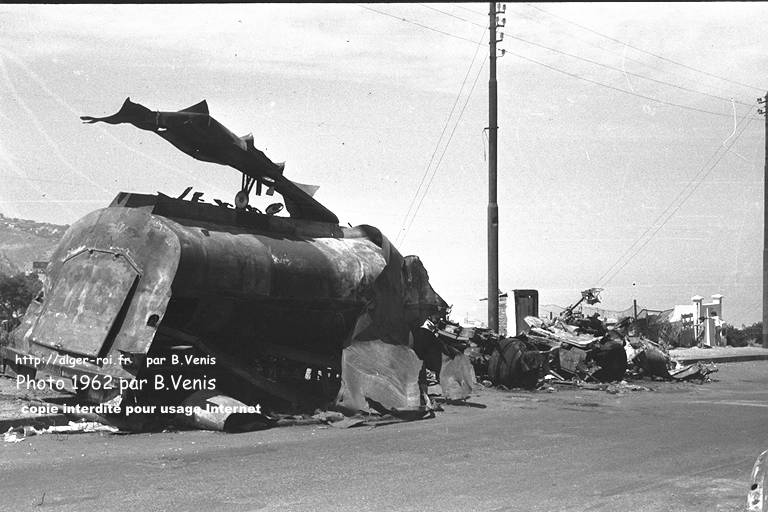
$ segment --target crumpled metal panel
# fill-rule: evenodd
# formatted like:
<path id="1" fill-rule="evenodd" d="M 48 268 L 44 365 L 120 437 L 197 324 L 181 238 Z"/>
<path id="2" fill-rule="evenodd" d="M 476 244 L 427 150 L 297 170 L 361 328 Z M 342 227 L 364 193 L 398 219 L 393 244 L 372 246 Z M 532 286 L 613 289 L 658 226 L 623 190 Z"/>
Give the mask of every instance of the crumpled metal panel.
<path id="1" fill-rule="evenodd" d="M 155 217 L 143 209 L 108 208 L 93 213 L 99 216 L 90 227 L 83 226 L 75 239 L 69 241 L 69 247 L 80 245 L 109 248 L 126 255 L 142 272 L 125 314 L 125 318 L 115 338 L 113 349 L 129 353 L 147 353 L 155 335 L 157 324 L 162 318 L 171 295 L 170 287 L 179 262 L 180 250 L 178 239 L 163 220 Z M 94 296 L 90 300 L 100 300 L 100 296 Z M 57 250 L 67 247 L 63 242 Z M 152 316 L 158 320 L 152 326 Z"/>
<path id="2" fill-rule="evenodd" d="M 181 422 L 198 429 L 229 432 L 243 432 L 267 428 L 274 423 L 271 419 L 261 414 L 259 410 L 251 407 L 251 412 L 235 412 L 249 410 L 247 405 L 233 398 L 214 391 L 198 391 L 190 395 L 182 402 L 181 406 L 188 410 L 178 415 Z M 187 415 L 190 409 L 192 413 Z"/>
<path id="3" fill-rule="evenodd" d="M 93 357 L 98 356 L 111 330 L 118 319 L 118 314 L 129 295 L 138 276 L 138 270 L 120 253 L 103 250 L 84 249 L 66 260 L 60 268 L 32 333 L 32 337 L 37 343 L 53 348 L 66 348 L 67 352 Z"/>
<path id="4" fill-rule="evenodd" d="M 33 355 L 45 361 L 59 353 L 74 353 L 93 358 L 98 354 L 107 364 L 74 365 L 67 373 L 87 372 L 129 378 L 133 375 L 120 365 L 120 353 L 143 354 L 149 350 L 171 294 L 170 286 L 179 261 L 179 240 L 161 219 L 154 218 L 146 208 L 111 207 L 90 213 L 69 227 L 51 258 L 44 286 L 42 303 L 35 301 L 28 308 L 21 326 L 12 335 L 10 352 L 2 356 L 13 360 L 16 353 Z M 47 369 L 59 374 L 63 369 L 51 367 Z M 109 327 L 117 327 L 106 339 Z M 107 342 L 103 347 L 97 339 Z"/>
<path id="5" fill-rule="evenodd" d="M 440 384 L 443 396 L 447 399 L 452 400 L 463 400 L 468 399 L 472 391 L 472 385 L 476 380 L 474 369 L 467 355 L 463 354 L 458 354 L 451 358 L 444 354 L 439 376 Z"/>
<path id="6" fill-rule="evenodd" d="M 364 225 L 356 228 L 379 247 L 387 264 L 373 283 L 372 296 L 358 320 L 350 340 L 378 340 L 395 344 L 410 344 L 409 338 L 411 330 L 421 325 L 430 313 L 446 313 L 448 305 L 429 285 L 426 271 L 418 258 L 414 256 L 403 257 L 399 252 L 379 230 L 371 226 Z"/>
<path id="7" fill-rule="evenodd" d="M 351 411 L 369 411 L 369 401 L 379 404 L 388 410 L 408 409 L 419 408 L 421 399 L 418 384 L 418 375 L 422 365 L 421 361 L 409 347 L 393 345 L 379 341 L 355 342 L 343 350 L 342 361 L 342 377 L 341 386 L 336 402 L 339 407 Z"/>
<path id="8" fill-rule="evenodd" d="M 284 177 L 282 167 L 274 163 L 262 152 L 255 148 L 252 135 L 238 137 L 209 115 L 207 104 L 204 100 L 197 104 L 177 112 L 163 112 L 153 111 L 142 105 L 132 102 L 127 98 L 119 111 L 114 115 L 103 117 L 80 116 L 85 123 L 105 122 L 111 124 L 129 123 L 143 130 L 152 131 L 195 159 L 230 166 L 250 177 L 260 181 L 268 180 L 283 197 L 288 210 L 294 218 L 316 220 L 338 224 L 338 217 L 290 180 Z"/>

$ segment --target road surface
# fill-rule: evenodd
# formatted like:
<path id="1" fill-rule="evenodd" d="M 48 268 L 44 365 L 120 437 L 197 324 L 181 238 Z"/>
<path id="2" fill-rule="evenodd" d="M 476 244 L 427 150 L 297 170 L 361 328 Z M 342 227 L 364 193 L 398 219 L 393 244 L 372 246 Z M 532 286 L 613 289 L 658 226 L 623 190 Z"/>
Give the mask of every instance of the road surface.
<path id="1" fill-rule="evenodd" d="M 383 510 L 400 511 L 678 511 L 744 511 L 751 467 L 759 453 L 768 448 L 768 361 L 722 364 L 714 382 L 704 384 L 644 382 L 655 390 L 614 394 L 576 389 L 561 389 L 555 393 L 483 390 L 469 400 L 486 408 L 449 406 L 434 419 L 369 428 L 338 429 L 314 425 L 240 434 L 195 431 L 129 435 L 92 434 L 35 436 L 17 444 L 0 444 L 0 510 L 127 511 Z"/>

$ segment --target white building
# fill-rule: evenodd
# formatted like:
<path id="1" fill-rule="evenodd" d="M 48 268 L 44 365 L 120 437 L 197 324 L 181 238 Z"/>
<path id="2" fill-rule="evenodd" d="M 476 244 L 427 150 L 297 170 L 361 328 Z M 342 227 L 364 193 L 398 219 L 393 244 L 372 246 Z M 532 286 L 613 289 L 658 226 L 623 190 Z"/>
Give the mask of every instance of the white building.
<path id="1" fill-rule="evenodd" d="M 682 322 L 685 328 L 689 327 L 693 329 L 694 339 L 699 340 L 700 338 L 702 344 L 706 346 L 721 346 L 725 345 L 725 340 L 720 334 L 721 327 L 723 323 L 722 316 L 722 305 L 723 295 L 719 294 L 715 294 L 711 296 L 712 302 L 705 303 L 703 297 L 698 295 L 691 298 L 691 304 L 681 305 L 676 305 L 669 322 Z"/>

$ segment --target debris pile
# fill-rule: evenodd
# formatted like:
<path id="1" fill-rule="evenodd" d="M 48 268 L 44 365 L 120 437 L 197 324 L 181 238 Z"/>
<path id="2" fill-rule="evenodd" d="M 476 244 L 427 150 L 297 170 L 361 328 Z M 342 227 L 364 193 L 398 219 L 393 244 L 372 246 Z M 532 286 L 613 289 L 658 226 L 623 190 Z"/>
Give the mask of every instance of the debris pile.
<path id="1" fill-rule="evenodd" d="M 470 341 L 468 352 L 478 375 L 485 377 L 492 385 L 514 388 L 536 389 L 556 384 L 572 384 L 615 392 L 619 389 L 631 389 L 625 379 L 649 377 L 653 379 L 681 381 L 686 380 L 706 381 L 709 374 L 717 371 L 717 367 L 700 364 L 682 365 L 672 359 L 664 346 L 642 337 L 629 337 L 629 330 L 632 320 L 629 316 L 610 327 L 596 314 L 586 317 L 574 309 L 583 301 L 592 304 L 599 302 L 599 287 L 582 291 L 582 298 L 554 319 L 545 320 L 535 317 L 526 317 L 527 331 L 514 337 L 501 338 L 487 329 L 475 329 L 465 334 Z"/>
<path id="2" fill-rule="evenodd" d="M 630 365 L 628 371 L 631 377 L 641 377 L 645 376 L 657 379 L 682 381 L 687 380 L 699 380 L 703 382 L 707 380 L 709 374 L 717 372 L 717 367 L 713 364 L 706 365 L 699 363 L 684 365 L 671 358 L 665 347 L 643 337 L 635 339 L 626 338 L 625 347 L 628 362 Z"/>

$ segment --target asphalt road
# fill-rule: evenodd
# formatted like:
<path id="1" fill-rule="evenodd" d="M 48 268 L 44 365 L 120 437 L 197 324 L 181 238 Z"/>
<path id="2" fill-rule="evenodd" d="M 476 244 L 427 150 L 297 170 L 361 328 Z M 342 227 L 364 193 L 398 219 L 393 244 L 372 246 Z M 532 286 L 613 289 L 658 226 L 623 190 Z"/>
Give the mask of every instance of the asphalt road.
<path id="1" fill-rule="evenodd" d="M 0 444 L 0 510 L 127 511 L 249 510 L 538 511 L 744 511 L 752 463 L 768 445 L 768 361 L 722 364 L 714 382 L 701 385 L 682 383 L 651 383 L 655 391 L 636 391 L 619 394 L 573 389 L 536 393 L 483 390 L 470 400 L 486 408 L 449 406 L 434 419 L 385 426 L 339 429 L 320 426 L 288 427 L 243 434 L 227 434 L 197 431 L 131 435 L 88 434 L 32 437 L 18 444 Z"/>

